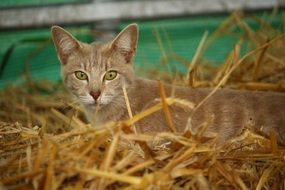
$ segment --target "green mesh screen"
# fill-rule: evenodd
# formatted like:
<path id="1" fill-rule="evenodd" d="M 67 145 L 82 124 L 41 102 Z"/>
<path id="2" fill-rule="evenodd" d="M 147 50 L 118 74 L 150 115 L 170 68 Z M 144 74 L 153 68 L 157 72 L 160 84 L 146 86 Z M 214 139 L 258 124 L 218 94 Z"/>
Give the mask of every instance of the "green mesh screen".
<path id="1" fill-rule="evenodd" d="M 163 62 L 163 56 L 166 55 L 167 62 L 169 62 L 172 67 L 172 71 L 178 71 L 183 73 L 187 72 L 186 65 L 181 63 L 185 61 L 189 63 L 193 57 L 200 41 L 201 41 L 202 37 L 207 30 L 208 34 L 208 40 L 212 35 L 229 16 L 221 15 L 217 16 L 199 16 L 181 19 L 174 19 L 155 21 L 139 22 L 140 30 L 140 40 L 136 57 L 137 67 L 153 67 L 153 64 L 157 64 Z M 203 58 L 210 61 L 211 64 L 217 65 L 224 61 L 229 52 L 231 51 L 242 35 L 243 31 L 238 27 L 234 27 L 230 29 L 232 34 L 220 36 L 213 41 L 203 54 Z M 259 30 L 260 24 L 253 17 L 261 19 L 276 30 L 283 31 L 282 16 L 281 14 L 271 15 L 271 12 L 255 13 L 254 16 L 244 20 L 253 30 Z M 240 52 L 245 53 L 248 47 L 245 41 Z M 129 23 L 122 23 L 119 28 L 122 29 Z M 161 67 L 158 69 L 167 69 L 162 67 Z"/>
<path id="2" fill-rule="evenodd" d="M 31 30 L 11 32 L 1 32 L 0 35 L 1 46 L 0 51 L 1 70 L 0 71 L 0 87 L 6 84 L 11 83 L 17 84 L 21 82 L 25 79 L 27 75 L 34 79 L 58 80 L 60 76 L 60 66 L 56 56 L 55 50 L 50 37 L 50 29 L 44 29 L 40 30 Z M 76 36 L 79 40 L 90 42 L 91 40 L 90 32 L 90 27 L 80 27 L 80 29 L 66 28 Z"/>
<path id="3" fill-rule="evenodd" d="M 140 29 L 140 33 L 138 49 L 135 61 L 135 65 L 138 70 L 141 68 L 150 67 L 163 61 L 169 61 L 172 71 L 177 70 L 181 72 L 186 72 L 186 66 L 179 61 L 169 58 L 169 55 L 174 55 L 180 59 L 191 61 L 192 58 L 202 37 L 204 32 L 209 31 L 209 37 L 228 16 L 222 15 L 216 15 L 214 16 L 204 16 L 174 19 L 169 19 L 154 21 L 142 21 L 138 22 Z M 56 81 L 60 79 L 60 66 L 56 56 L 55 51 L 50 39 L 50 28 L 44 29 L 0 32 L 0 39 L 1 43 L 0 50 L 0 88 L 10 83 L 16 84 L 22 81 L 27 76 L 31 76 L 32 79 L 44 79 Z M 213 64 L 221 62 L 229 52 L 237 41 L 240 35 L 234 35 L 230 36 L 222 36 L 215 40 L 205 53 L 204 58 L 210 60 Z M 82 41 L 88 42 L 92 42 L 91 30 L 91 26 L 82 26 L 84 27 L 66 28 L 73 34 Z M 270 13 L 263 13 L 259 17 L 267 18 L 274 27 L 282 29 L 281 14 L 270 17 Z M 117 26 L 118 33 L 122 28 L 128 24 L 126 21 Z M 259 28 L 258 24 L 249 21 L 250 26 L 254 28 Z M 231 29 L 237 34 L 241 33 L 238 28 Z M 162 56 L 163 51 L 167 56 L 166 58 Z M 160 69 L 166 69 L 161 66 Z M 158 42 L 160 38 L 161 44 Z"/>

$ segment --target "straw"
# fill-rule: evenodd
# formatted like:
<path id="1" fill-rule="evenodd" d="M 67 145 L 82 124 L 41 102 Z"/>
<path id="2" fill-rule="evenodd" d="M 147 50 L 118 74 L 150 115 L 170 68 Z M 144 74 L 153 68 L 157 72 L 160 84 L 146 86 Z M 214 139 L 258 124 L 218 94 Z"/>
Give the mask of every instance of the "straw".
<path id="1" fill-rule="evenodd" d="M 169 62 L 172 59 L 186 65 L 190 71 L 186 73 L 176 73 L 176 78 L 170 81 L 174 75 L 162 73 L 156 70 L 149 72 L 152 79 L 154 75 L 173 84 L 188 87 L 190 82 L 192 87 L 211 87 L 212 91 L 205 99 L 196 105 L 190 101 L 176 96 L 178 88 L 173 86 L 171 94 L 167 94 L 163 82 L 157 83 L 160 95 L 155 100 L 155 104 L 135 115 L 131 107 L 132 103 L 127 94 L 127 89 L 123 88 L 126 106 L 129 118 L 123 121 L 110 121 L 103 125 L 94 127 L 86 121 L 83 110 L 79 104 L 69 97 L 69 93 L 60 85 L 46 81 L 29 81 L 18 86 L 9 86 L 0 92 L 0 189 L 157 189 L 271 189 L 283 189 L 285 182 L 285 164 L 284 160 L 285 150 L 284 146 L 278 144 L 276 135 L 272 132 L 268 137 L 246 128 L 237 136 L 221 145 L 216 144 L 215 134 L 211 133 L 213 138 L 203 136 L 212 117 L 205 118 L 200 131 L 194 134 L 189 129 L 181 133 L 176 133 L 176 128 L 182 126 L 175 126 L 172 106 L 176 106 L 190 112 L 194 111 L 206 101 L 219 87 L 228 88 L 285 92 L 285 53 L 285 34 L 272 26 L 264 20 L 248 16 L 239 12 L 232 15 L 208 38 L 206 32 L 200 42 L 192 61 L 176 55 L 172 50 L 171 42 L 167 41 L 169 52 L 163 47 L 164 43 L 157 30 L 155 35 L 159 43 L 164 66 L 170 67 Z M 208 64 L 212 60 L 206 60 L 202 54 L 222 36 L 234 36 L 238 40 L 233 48 L 229 47 L 229 55 L 221 62 L 219 67 L 214 67 Z M 142 134 L 134 131 L 130 128 L 146 117 L 150 117 L 158 111 L 163 112 L 168 131 L 151 134 Z M 256 22 L 261 27 L 255 30 L 244 19 Z M 242 51 L 245 44 L 249 44 L 244 55 Z M 242 34 L 236 33 L 234 27 L 244 32 Z M 172 39 L 164 32 L 168 40 Z M 185 82 L 188 76 L 190 81 Z"/>

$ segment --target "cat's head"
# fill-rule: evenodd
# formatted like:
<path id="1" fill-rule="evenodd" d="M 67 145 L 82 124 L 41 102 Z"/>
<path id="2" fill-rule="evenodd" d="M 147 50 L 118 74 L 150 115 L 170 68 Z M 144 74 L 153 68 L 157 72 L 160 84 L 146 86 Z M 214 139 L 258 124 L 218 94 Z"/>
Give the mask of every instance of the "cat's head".
<path id="1" fill-rule="evenodd" d="M 136 24 L 130 24 L 112 41 L 105 44 L 95 44 L 97 43 L 88 44 L 78 41 L 69 33 L 63 29 L 57 26 L 53 26 L 51 30 L 54 44 L 55 45 L 58 57 L 61 63 L 61 68 L 62 78 L 65 85 L 70 92 L 77 97 L 80 102 L 87 106 L 96 107 L 96 106 L 103 107 L 109 104 L 123 99 L 123 93 L 122 89 L 125 85 L 126 89 L 131 85 L 134 79 L 134 72 L 132 64 L 132 58 L 134 57 L 136 49 L 138 34 L 138 28 Z"/>

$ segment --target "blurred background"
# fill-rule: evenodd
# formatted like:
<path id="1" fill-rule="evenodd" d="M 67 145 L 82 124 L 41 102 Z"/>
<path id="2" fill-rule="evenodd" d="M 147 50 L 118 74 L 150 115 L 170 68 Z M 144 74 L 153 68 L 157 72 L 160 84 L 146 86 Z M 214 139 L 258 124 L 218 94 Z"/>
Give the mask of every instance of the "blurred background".
<path id="1" fill-rule="evenodd" d="M 238 41 L 253 38 L 252 33 L 266 27 L 267 36 L 274 36 L 278 33 L 284 33 L 285 17 L 284 11 L 285 5 L 285 0 L 150 0 L 41 0 L 0 0 L 0 89 L 9 84 L 18 84 L 26 80 L 42 80 L 60 81 L 60 66 L 51 40 L 50 29 L 51 25 L 59 25 L 70 31 L 75 37 L 84 42 L 101 41 L 107 41 L 111 39 L 123 28 L 128 24 L 135 22 L 139 24 L 140 30 L 139 43 L 135 63 L 136 71 L 142 74 L 148 70 L 157 68 L 169 72 L 185 74 L 187 70 L 187 66 L 193 58 L 201 40 L 206 39 L 208 43 L 203 52 L 203 60 L 215 66 L 222 63 Z M 246 52 L 248 45 L 245 41 L 242 51 Z"/>

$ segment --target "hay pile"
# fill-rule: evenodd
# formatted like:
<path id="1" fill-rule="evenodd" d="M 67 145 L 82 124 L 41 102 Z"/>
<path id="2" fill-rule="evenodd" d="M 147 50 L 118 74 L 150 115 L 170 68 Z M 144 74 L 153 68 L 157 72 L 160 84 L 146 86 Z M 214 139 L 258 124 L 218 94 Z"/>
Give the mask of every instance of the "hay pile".
<path id="1" fill-rule="evenodd" d="M 199 136 L 194 136 L 189 132 L 179 135 L 172 133 L 163 133 L 153 136 L 142 134 L 134 134 L 130 128 L 134 121 L 144 115 L 149 114 L 153 108 L 147 110 L 131 119 L 117 123 L 109 123 L 101 128 L 94 129 L 84 121 L 80 107 L 67 98 L 67 94 L 60 85 L 47 82 L 30 82 L 20 87 L 9 87 L 0 93 L 0 189 L 7 189 L 154 189 L 285 189 L 285 148 L 277 145 L 274 134 L 268 139 L 245 129 L 243 134 L 231 140 L 221 147 L 215 146 L 215 139 L 206 139 Z M 195 87 L 214 86 L 224 86 L 232 88 L 241 89 L 285 91 L 285 34 L 272 28 L 269 24 L 253 17 L 261 26 L 257 31 L 253 30 L 242 20 L 243 16 L 235 12 L 208 40 L 202 40 L 195 57 L 189 65 L 189 71 L 187 76 L 177 75 L 175 81 L 180 84 Z M 244 33 L 223 64 L 217 68 L 210 67 L 201 56 L 207 45 L 220 35 L 229 35 L 232 27 L 239 27 Z M 169 143 L 163 144 L 152 150 L 148 148 L 147 143 L 159 139 L 167 139 Z M 243 56 L 239 55 L 243 41 L 248 41 L 248 52 Z M 163 74 L 165 80 L 172 80 L 170 76 Z M 159 109 L 167 109 L 160 105 Z"/>

